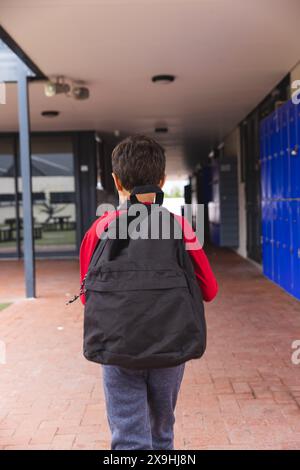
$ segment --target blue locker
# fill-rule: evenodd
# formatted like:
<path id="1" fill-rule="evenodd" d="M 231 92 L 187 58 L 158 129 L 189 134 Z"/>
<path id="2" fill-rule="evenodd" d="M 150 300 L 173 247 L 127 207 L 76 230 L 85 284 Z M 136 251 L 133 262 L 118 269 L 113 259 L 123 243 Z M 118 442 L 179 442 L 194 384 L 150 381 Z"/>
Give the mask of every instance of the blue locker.
<path id="1" fill-rule="evenodd" d="M 262 211 L 261 209 L 262 217 L 262 234 L 261 238 L 262 250 L 262 256 L 263 272 L 265 276 L 269 277 L 268 272 L 269 265 L 268 258 L 268 250 L 267 229 L 267 204 L 269 204 L 265 201 L 262 201 Z"/>
<path id="2" fill-rule="evenodd" d="M 292 193 L 291 198 L 300 198 L 300 105 L 294 105 L 296 125 L 296 129 L 295 134 L 296 134 L 295 145 L 291 152 L 291 177 Z"/>
<path id="3" fill-rule="evenodd" d="M 274 254 L 275 256 L 274 241 L 274 218 L 275 216 L 274 211 L 275 207 L 275 203 L 274 201 L 270 201 L 269 206 L 269 214 L 268 233 L 270 246 L 269 251 L 270 249 L 270 268 L 269 270 L 270 274 L 270 278 L 273 282 L 274 281 L 275 273 L 275 261 Z"/>
<path id="4" fill-rule="evenodd" d="M 266 127 L 266 119 L 263 119 L 260 125 L 260 161 L 261 183 L 261 196 L 263 202 L 266 198 L 266 148 L 267 144 Z"/>
<path id="5" fill-rule="evenodd" d="M 283 143 L 284 137 L 282 130 L 282 128 L 285 118 L 284 114 L 286 114 L 282 106 L 276 111 L 277 119 L 277 155 L 278 153 L 276 169 L 277 177 L 277 198 L 281 200 L 284 196 L 284 192 L 283 190 L 284 184 L 284 169 L 285 153 L 283 149 L 284 147 Z"/>
<path id="6" fill-rule="evenodd" d="M 289 103 L 285 103 L 281 108 L 281 147 L 280 154 L 283 160 L 281 164 L 282 168 L 283 175 L 282 188 L 282 198 L 290 198 L 290 182 L 289 159 L 289 136 L 288 115 Z"/>
<path id="7" fill-rule="evenodd" d="M 269 201 L 265 201 L 264 204 L 265 232 L 263 247 L 263 269 L 264 275 L 270 279 L 273 279 L 273 260 L 272 237 L 272 203 Z"/>
<path id="8" fill-rule="evenodd" d="M 292 244 L 292 269 L 291 290 L 293 295 L 299 299 L 300 299 L 300 201 L 291 201 L 291 216 L 292 226 L 291 230 Z"/>
<path id="9" fill-rule="evenodd" d="M 281 145 L 280 119 L 280 115 L 277 109 L 274 114 L 273 123 L 274 130 L 273 135 L 274 144 L 273 145 L 273 156 L 274 176 L 275 180 L 274 189 L 272 196 L 273 198 L 277 199 L 282 197 L 282 175 L 281 164 L 282 160 L 280 155 Z"/>
<path id="10" fill-rule="evenodd" d="M 265 160 L 265 186 L 266 190 L 265 191 L 266 199 L 269 200 L 272 198 L 272 177 L 271 179 L 272 173 L 271 169 L 272 165 L 272 151 L 271 146 L 272 124 L 272 116 L 269 116 L 266 121 L 265 136 L 266 145 L 265 149 L 266 153 Z"/>
<path id="11" fill-rule="evenodd" d="M 270 164 L 269 168 L 271 181 L 270 195 L 270 199 L 276 199 L 277 195 L 277 189 L 278 185 L 277 178 L 277 163 L 278 161 L 276 143 L 277 145 L 276 124 L 276 115 L 277 114 L 273 113 L 270 118 L 270 155 L 271 159 L 270 160 Z"/>
<path id="12" fill-rule="evenodd" d="M 279 209 L 279 202 L 274 200 L 273 205 L 273 278 L 274 282 L 280 284 L 280 271 L 279 267 L 280 251 L 280 241 L 282 237 L 281 229 L 282 223 L 280 216 Z"/>
<path id="13" fill-rule="evenodd" d="M 266 201 L 262 200 L 261 207 L 261 219 L 262 217 L 261 235 L 262 239 L 261 237 L 262 243 L 263 243 L 266 237 Z"/>
<path id="14" fill-rule="evenodd" d="M 297 147 L 297 143 L 298 139 L 297 136 L 298 132 L 297 127 L 297 106 L 290 100 L 288 104 L 289 136 L 289 167 L 290 187 L 290 191 L 289 193 L 291 198 L 295 198 L 298 197 L 298 189 L 300 176 L 299 169 L 299 155 Z"/>
<path id="15" fill-rule="evenodd" d="M 262 121 L 260 129 L 261 177 L 262 199 L 262 233 L 263 269 L 264 275 L 272 280 L 300 300 L 300 105 L 295 105 L 290 101 L 279 108 L 272 114 Z"/>
<path id="16" fill-rule="evenodd" d="M 292 253 L 291 224 L 291 206 L 290 201 L 279 201 L 279 209 L 281 217 L 281 237 L 279 251 L 279 264 L 280 280 L 280 284 L 283 288 L 289 292 L 291 292 L 292 288 Z"/>

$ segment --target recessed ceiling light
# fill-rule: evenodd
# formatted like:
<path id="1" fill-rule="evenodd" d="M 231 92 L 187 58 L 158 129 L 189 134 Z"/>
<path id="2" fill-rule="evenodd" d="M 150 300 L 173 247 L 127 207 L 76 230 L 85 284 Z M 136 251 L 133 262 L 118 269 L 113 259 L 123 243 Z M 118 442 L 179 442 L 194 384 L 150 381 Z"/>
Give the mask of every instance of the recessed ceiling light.
<path id="1" fill-rule="evenodd" d="M 168 127 L 156 127 L 155 130 L 156 133 L 167 133 L 168 131 Z"/>
<path id="2" fill-rule="evenodd" d="M 156 75 L 152 77 L 152 82 L 156 83 L 167 84 L 171 83 L 175 80 L 175 76 L 170 74 L 159 74 L 161 75 Z"/>
<path id="3" fill-rule="evenodd" d="M 44 117 L 56 117 L 60 114 L 59 111 L 55 110 L 44 110 L 46 111 L 42 111 L 41 114 Z"/>

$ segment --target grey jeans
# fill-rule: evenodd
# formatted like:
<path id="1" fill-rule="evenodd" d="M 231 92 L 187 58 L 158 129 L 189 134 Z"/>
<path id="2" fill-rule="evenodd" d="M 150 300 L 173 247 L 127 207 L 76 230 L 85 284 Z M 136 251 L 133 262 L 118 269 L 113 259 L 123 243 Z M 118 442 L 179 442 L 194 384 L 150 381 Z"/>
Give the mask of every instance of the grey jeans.
<path id="1" fill-rule="evenodd" d="M 165 450 L 173 449 L 174 433 L 173 428 L 175 420 L 174 413 L 178 394 L 184 371 L 184 364 L 176 367 L 157 369 L 134 370 L 108 365 L 103 366 L 103 380 L 108 420 L 112 435 L 111 450 L 119 450 L 161 449 Z"/>

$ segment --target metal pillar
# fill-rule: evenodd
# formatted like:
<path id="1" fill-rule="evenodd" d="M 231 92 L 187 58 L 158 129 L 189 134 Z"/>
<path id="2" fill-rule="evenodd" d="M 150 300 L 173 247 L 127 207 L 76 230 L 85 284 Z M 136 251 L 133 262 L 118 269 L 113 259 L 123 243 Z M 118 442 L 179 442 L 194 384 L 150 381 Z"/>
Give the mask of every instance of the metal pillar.
<path id="1" fill-rule="evenodd" d="M 29 110 L 28 93 L 28 85 L 27 78 L 24 66 L 20 64 L 18 72 L 18 104 L 19 126 L 20 158 L 22 182 L 23 204 L 23 241 L 24 263 L 26 293 L 26 297 L 32 298 L 35 297 L 35 260 L 34 253 L 33 230 L 32 199 L 31 168 L 30 135 Z"/>

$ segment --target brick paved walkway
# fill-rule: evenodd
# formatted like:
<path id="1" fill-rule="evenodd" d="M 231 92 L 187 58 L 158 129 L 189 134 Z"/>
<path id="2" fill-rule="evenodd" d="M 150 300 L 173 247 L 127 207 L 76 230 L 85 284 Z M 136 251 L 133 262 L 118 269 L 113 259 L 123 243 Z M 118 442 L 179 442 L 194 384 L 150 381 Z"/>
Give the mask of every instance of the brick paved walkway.
<path id="1" fill-rule="evenodd" d="M 176 442 L 178 449 L 300 449 L 300 367 L 291 364 L 291 341 L 300 338 L 300 303 L 263 278 L 255 267 L 230 252 L 216 250 L 210 254 L 220 285 L 218 300 L 206 306 L 209 336 L 208 351 L 203 360 L 188 363 L 177 411 Z M 80 304 L 65 308 L 64 302 L 68 294 L 77 290 L 77 263 L 73 261 L 38 261 L 37 266 L 38 288 L 39 299 L 18 301 L 0 313 L 0 338 L 7 343 L 7 364 L 0 367 L 0 449 L 101 449 L 109 447 L 109 432 L 106 419 L 99 367 L 84 360 L 81 353 L 82 333 L 82 309 Z M 1 262 L 0 283 L 0 301 L 22 297 L 23 293 L 21 262 Z"/>

